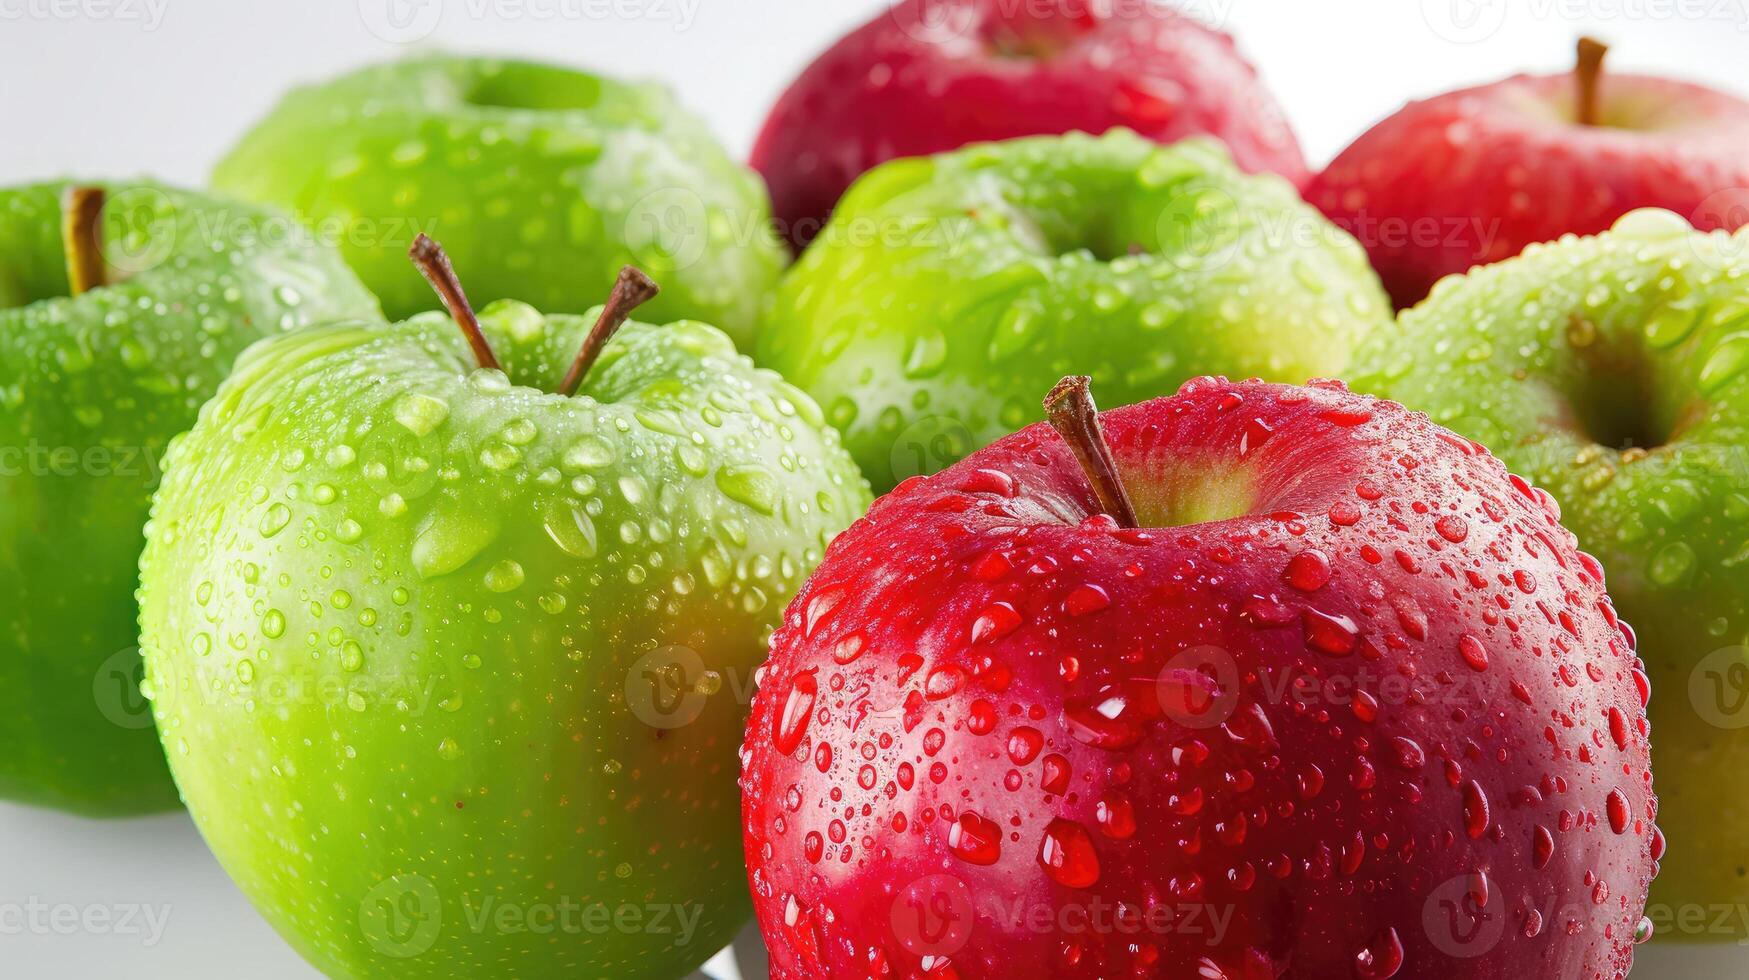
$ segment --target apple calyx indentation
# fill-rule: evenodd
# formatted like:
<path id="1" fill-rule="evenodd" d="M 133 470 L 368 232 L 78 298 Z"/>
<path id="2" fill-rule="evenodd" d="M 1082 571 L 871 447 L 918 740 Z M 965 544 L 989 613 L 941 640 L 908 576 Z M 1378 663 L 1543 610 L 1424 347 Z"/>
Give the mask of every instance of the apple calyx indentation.
<path id="1" fill-rule="evenodd" d="M 1575 74 L 1578 84 L 1576 118 L 1580 126 L 1598 126 L 1600 115 L 1601 83 L 1604 61 L 1609 49 L 1608 45 L 1597 39 L 1587 36 L 1580 38 L 1577 44 L 1577 63 Z"/>
<path id="2" fill-rule="evenodd" d="M 70 294 L 76 296 L 108 284 L 107 267 L 102 254 L 101 221 L 106 199 L 106 191 L 101 186 L 75 185 L 67 188 L 63 195 L 62 208 L 62 231 Z"/>
<path id="3" fill-rule="evenodd" d="M 586 337 L 580 350 L 557 389 L 558 394 L 568 397 L 574 395 L 612 336 L 626 322 L 633 310 L 658 294 L 659 286 L 641 270 L 629 265 L 622 268 L 595 324 Z"/>
<path id="4" fill-rule="evenodd" d="M 1067 376 L 1057 383 L 1043 401 L 1048 420 L 1072 450 L 1091 484 L 1102 510 L 1125 528 L 1137 528 L 1139 523 L 1127 490 L 1118 474 L 1116 463 L 1103 432 L 1097 407 L 1091 393 L 1089 376 Z"/>
<path id="5" fill-rule="evenodd" d="M 409 250 L 409 256 L 416 267 L 439 295 L 449 312 L 468 340 L 480 368 L 503 371 L 502 366 L 484 335 L 477 317 L 467 299 L 461 284 L 446 253 L 441 246 L 424 233 L 419 233 Z"/>

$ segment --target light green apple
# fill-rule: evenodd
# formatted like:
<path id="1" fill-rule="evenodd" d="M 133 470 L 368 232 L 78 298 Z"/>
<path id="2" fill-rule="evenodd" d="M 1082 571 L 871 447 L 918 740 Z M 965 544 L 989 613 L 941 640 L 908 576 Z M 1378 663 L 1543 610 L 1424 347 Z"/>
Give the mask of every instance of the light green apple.
<path id="1" fill-rule="evenodd" d="M 692 316 L 718 325 L 745 348 L 761 305 L 788 257 L 771 230 L 768 197 L 756 174 L 730 158 L 700 120 L 681 108 L 661 85 L 625 82 L 552 65 L 472 57 L 428 56 L 368 68 L 290 94 L 215 168 L 214 186 L 246 198 L 283 206 L 316 227 L 344 226 L 343 254 L 396 318 L 428 309 L 430 294 L 404 259 L 417 232 L 449 241 L 477 302 L 513 297 L 548 311 L 579 313 L 600 300 L 596 291 L 624 264 L 637 264 L 664 284 L 648 315 L 662 319 Z"/>
<path id="2" fill-rule="evenodd" d="M 1359 339 L 1390 320 L 1390 307 L 1358 244 L 1300 200 L 1291 185 L 1276 176 L 1244 176 L 1218 144 L 1198 139 L 1163 148 L 1122 129 L 1097 138 L 1076 134 L 981 145 L 936 157 L 895 160 L 865 175 L 842 200 L 828 225 L 784 280 L 759 339 L 759 358 L 818 399 L 877 489 L 941 467 L 1037 417 L 1037 395 L 1065 374 L 1090 374 L 1105 400 L 1118 405 L 1170 393 L 1189 376 L 1219 374 L 1298 383 L 1343 372 Z"/>
<path id="3" fill-rule="evenodd" d="M 0 630 L 0 797 L 97 816 L 119 816 L 172 808 L 177 800 L 148 711 L 138 694 L 136 568 L 150 499 L 167 441 L 191 424 L 240 351 L 257 339 L 337 316 L 374 317 L 377 304 L 333 251 L 320 247 L 286 217 L 262 208 L 143 182 L 80 185 L 93 208 L 78 222 L 64 222 L 63 203 L 72 186 L 56 182 L 0 190 L 0 591 L 5 594 Z M 81 267 L 88 282 L 70 283 L 69 265 Z"/>
<path id="4" fill-rule="evenodd" d="M 569 397 L 562 382 L 592 323 L 504 300 L 482 311 L 482 336 L 503 370 L 480 368 L 452 318 L 423 314 L 387 330 L 343 322 L 256 346 L 171 454 L 142 557 L 143 637 L 149 695 L 179 787 L 213 851 L 265 918 L 331 978 L 677 977 L 728 941 L 748 914 L 735 788 L 744 713 L 768 632 L 831 538 L 864 512 L 869 490 L 811 398 L 738 354 L 725 334 L 701 323 L 625 324 Z"/>
<path id="5" fill-rule="evenodd" d="M 1582 546 L 1601 560 L 1621 615 L 1635 627 L 1654 693 L 1650 709 L 1661 824 L 1669 841 L 1648 913 L 1664 938 L 1731 941 L 1749 938 L 1739 911 L 1749 899 L 1749 739 L 1749 365 L 1749 232 L 1700 234 L 1671 212 L 1645 210 L 1629 214 L 1606 234 L 1531 247 L 1522 257 L 1445 280 L 1362 353 L 1355 386 L 1398 400 L 1492 449 L 1510 468 L 1551 492 Z M 1552 722 L 1587 726 L 1609 739 L 1606 718 L 1551 718 Z"/>

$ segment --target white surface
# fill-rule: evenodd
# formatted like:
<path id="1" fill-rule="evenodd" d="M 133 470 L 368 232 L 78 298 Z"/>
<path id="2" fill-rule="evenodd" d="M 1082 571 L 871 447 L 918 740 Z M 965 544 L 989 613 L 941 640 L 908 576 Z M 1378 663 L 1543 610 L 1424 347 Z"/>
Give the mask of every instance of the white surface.
<path id="1" fill-rule="evenodd" d="M 59 175 L 118 176 L 149 174 L 184 183 L 200 183 L 218 154 L 288 86 L 408 50 L 391 39 L 430 33 L 417 43 L 459 50 L 513 53 L 581 64 L 611 73 L 664 78 L 742 154 L 771 100 L 822 45 L 883 7 L 877 0 L 0 0 L 0 184 Z M 1612 67 L 1684 75 L 1749 95 L 1749 0 L 1356 0 L 1318 5 L 1294 0 L 1191 0 L 1195 10 L 1233 30 L 1286 104 L 1315 163 L 1325 160 L 1358 132 L 1408 98 L 1527 69 L 1565 68 L 1576 34 L 1594 32 L 1615 42 Z M 0 805 L 0 977 L 103 977 L 115 972 L 141 978 L 305 980 L 314 976 L 250 909 L 217 867 L 184 816 L 98 824 Z M 1749 950 L 1645 948 L 1636 978 L 1705 978 L 1749 975 Z M 92 926 L 58 927 L 71 914 Z"/>

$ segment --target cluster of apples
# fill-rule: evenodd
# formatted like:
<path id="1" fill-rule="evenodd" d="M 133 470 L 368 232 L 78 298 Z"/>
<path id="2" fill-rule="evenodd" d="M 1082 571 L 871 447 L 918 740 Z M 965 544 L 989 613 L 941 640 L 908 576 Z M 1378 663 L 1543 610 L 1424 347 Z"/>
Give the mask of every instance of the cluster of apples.
<path id="1" fill-rule="evenodd" d="M 35 185 L 0 194 L 0 447 L 7 627 L 0 662 L 0 795 L 97 816 L 187 806 L 216 855 L 266 919 L 332 977 L 680 976 L 757 914 L 778 980 L 839 977 L 1570 978 L 1621 980 L 1657 911 L 1749 901 L 1749 845 L 1709 826 L 1749 807 L 1749 682 L 1749 231 L 1749 104 L 1689 84 L 1605 74 L 1591 42 L 1574 74 L 1518 79 L 1409 106 L 1312 175 L 1281 113 L 1226 36 L 1154 4 L 903 0 L 822 56 L 780 101 L 753 154 L 775 200 L 661 89 L 523 61 L 423 56 L 294 92 L 217 167 L 214 196 L 143 183 Z"/>

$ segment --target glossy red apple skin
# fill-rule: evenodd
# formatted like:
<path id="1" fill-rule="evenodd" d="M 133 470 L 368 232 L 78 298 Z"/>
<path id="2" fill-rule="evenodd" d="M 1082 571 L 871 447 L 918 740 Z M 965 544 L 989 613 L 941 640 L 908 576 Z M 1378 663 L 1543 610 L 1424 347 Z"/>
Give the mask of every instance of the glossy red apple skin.
<path id="1" fill-rule="evenodd" d="M 1734 229 L 1749 221 L 1749 101 L 1695 84 L 1653 77 L 1608 74 L 1601 81 L 1600 126 L 1575 123 L 1577 82 L 1572 74 L 1520 77 L 1415 102 L 1376 125 L 1343 151 L 1306 189 L 1306 198 L 1362 241 L 1398 307 L 1414 305 L 1442 278 L 1518 255 L 1528 244 L 1603 232 L 1629 210 L 1660 206 L 1686 217 L 1700 230 Z"/>
<path id="2" fill-rule="evenodd" d="M 780 227 L 798 247 L 811 240 L 843 192 L 860 174 L 892 158 L 940 153 L 974 142 L 1126 127 L 1162 143 L 1207 134 L 1223 140 L 1242 169 L 1277 172 L 1302 186 L 1310 174 L 1286 116 L 1229 37 L 1163 5 L 1133 0 L 1072 0 L 1028 3 L 1011 0 L 900 0 L 829 49 L 792 84 L 770 113 L 753 152 L 752 163 L 767 179 Z M 1018 44 L 1035 55 L 1007 55 Z"/>
<path id="3" fill-rule="evenodd" d="M 1507 977 L 1622 978 L 1662 843 L 1655 827 L 1642 668 L 1613 612 L 1596 562 L 1577 551 L 1549 496 L 1510 476 L 1488 452 L 1395 405 L 1351 394 L 1334 382 L 1303 388 L 1203 378 L 1173 396 L 1103 414 L 1106 435 L 1145 525 L 1172 496 L 1220 481 L 1254 495 L 1243 516 L 1189 526 L 1128 530 L 1092 512 L 1094 496 L 1065 444 L 1043 423 L 1018 432 L 937 475 L 901 484 L 837 541 L 776 632 L 743 745 L 743 816 L 751 889 L 778 980 L 857 976 L 993 978 L 1105 977 L 1495 980 Z M 1122 903 L 1143 932 L 1057 928 Z M 1208 917 L 1186 924 L 1192 906 L 1229 920 L 1217 941 Z M 1465 896 L 1487 894 L 1477 920 Z"/>

